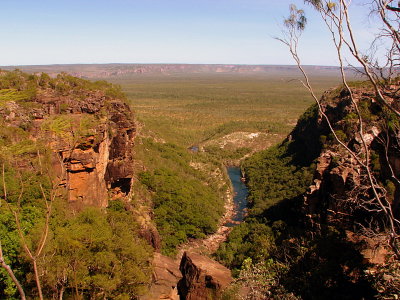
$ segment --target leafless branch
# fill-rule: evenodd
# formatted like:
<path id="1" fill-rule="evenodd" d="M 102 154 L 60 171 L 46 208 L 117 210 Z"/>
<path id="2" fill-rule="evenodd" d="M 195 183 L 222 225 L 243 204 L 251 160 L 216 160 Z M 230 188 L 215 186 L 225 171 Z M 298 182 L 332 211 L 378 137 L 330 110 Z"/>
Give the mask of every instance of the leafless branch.
<path id="1" fill-rule="evenodd" d="M 336 49 L 340 67 L 342 83 L 347 92 L 352 104 L 353 110 L 357 117 L 357 132 L 363 151 L 356 152 L 349 148 L 346 143 L 339 139 L 320 101 L 316 96 L 310 83 L 308 76 L 302 66 L 297 50 L 301 33 L 304 28 L 296 25 L 299 10 L 290 9 L 291 15 L 284 23 L 285 31 L 283 38 L 277 38 L 286 45 L 303 76 L 305 80 L 303 84 L 310 93 L 317 105 L 331 132 L 338 144 L 342 146 L 356 161 L 364 171 L 364 177 L 367 181 L 363 183 L 368 188 L 363 191 L 359 189 L 355 191 L 359 195 L 349 197 L 347 201 L 356 203 L 358 207 L 368 212 L 383 213 L 388 222 L 389 238 L 395 254 L 400 260 L 400 251 L 396 243 L 399 238 L 400 222 L 394 215 L 392 205 L 388 202 L 385 189 L 379 185 L 371 169 L 370 154 L 370 149 L 365 139 L 365 123 L 352 90 L 348 83 L 344 67 L 343 46 L 345 46 L 362 66 L 364 74 L 372 85 L 375 92 L 378 103 L 392 112 L 399 119 L 400 113 L 393 104 L 392 97 L 388 97 L 387 85 L 382 83 L 391 81 L 391 77 L 396 74 L 399 58 L 399 34 L 387 17 L 386 13 L 382 8 L 386 8 L 388 1 L 374 0 L 378 5 L 381 18 L 386 27 L 383 32 L 388 37 L 392 39 L 393 43 L 387 54 L 387 59 L 385 67 L 379 67 L 379 63 L 367 57 L 360 52 L 351 23 L 349 11 L 350 0 L 328 1 L 322 0 L 320 1 L 307 1 L 318 10 L 332 37 L 333 44 Z M 374 197 L 368 196 L 371 191 Z M 398 17 L 395 23 L 399 24 Z"/>

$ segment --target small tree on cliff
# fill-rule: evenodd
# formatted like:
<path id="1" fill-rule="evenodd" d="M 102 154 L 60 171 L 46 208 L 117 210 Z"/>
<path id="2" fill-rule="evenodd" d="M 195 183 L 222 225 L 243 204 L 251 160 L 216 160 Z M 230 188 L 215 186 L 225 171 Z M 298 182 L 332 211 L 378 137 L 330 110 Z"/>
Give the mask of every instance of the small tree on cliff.
<path id="1" fill-rule="evenodd" d="M 363 182 L 372 195 L 369 199 L 355 197 L 350 199 L 354 205 L 367 211 L 382 216 L 386 225 L 387 241 L 393 251 L 396 258 L 400 260 L 400 226 L 399 213 L 395 211 L 396 205 L 395 201 L 390 201 L 387 192 L 374 175 L 371 157 L 371 151 L 366 138 L 366 122 L 360 108 L 360 103 L 354 94 L 354 89 L 350 87 L 345 70 L 345 53 L 349 52 L 359 65 L 352 68 L 367 78 L 374 91 L 374 99 L 390 119 L 385 124 L 387 135 L 379 135 L 375 138 L 381 141 L 385 150 L 386 162 L 391 173 L 391 181 L 400 189 L 400 181 L 395 173 L 395 169 L 389 160 L 388 152 L 390 143 L 400 145 L 400 129 L 399 125 L 400 117 L 399 92 L 400 88 L 398 83 L 400 62 L 400 8 L 394 4 L 394 1 L 384 0 L 374 0 L 365 4 L 371 5 L 371 13 L 378 21 L 377 35 L 368 52 L 363 52 L 357 42 L 357 35 L 352 26 L 350 14 L 351 0 L 339 0 L 335 1 L 323 0 L 307 0 L 303 1 L 318 11 L 332 38 L 332 42 L 337 54 L 341 73 L 342 83 L 350 98 L 352 111 L 356 116 L 357 137 L 361 142 L 361 151 L 357 151 L 350 147 L 334 129 L 325 111 L 324 107 L 314 92 L 310 79 L 302 66 L 300 57 L 298 53 L 298 47 L 301 35 L 306 26 L 307 21 L 304 11 L 294 5 L 290 5 L 290 16 L 284 20 L 284 28 L 282 37 L 276 38 L 287 46 L 303 76 L 302 83 L 308 90 L 318 106 L 320 114 L 327 124 L 335 139 L 360 167 L 364 180 Z M 386 49 L 385 55 L 377 57 L 373 50 L 378 45 Z M 376 232 L 372 226 L 367 230 Z"/>
<path id="2" fill-rule="evenodd" d="M 31 216 L 29 221 L 25 222 L 23 219 L 24 211 L 21 203 L 31 201 L 32 191 L 26 191 L 26 186 L 28 183 L 24 181 L 23 176 L 18 170 L 17 175 L 17 180 L 20 183 L 15 185 L 15 178 L 10 176 L 6 176 L 6 170 L 4 161 L 1 166 L 1 185 L 0 190 L 2 190 L 2 205 L 12 216 L 14 220 L 16 232 L 21 246 L 25 254 L 33 269 L 33 273 L 39 299 L 44 299 L 42 289 L 41 278 L 42 274 L 38 262 L 42 256 L 46 244 L 48 240 L 50 229 L 50 219 L 52 215 L 52 209 L 55 198 L 60 195 L 59 184 L 64 176 L 64 172 L 57 178 L 54 176 L 50 176 L 50 170 L 44 171 L 42 160 L 42 156 L 37 149 L 38 172 L 35 178 L 31 178 L 25 181 L 33 181 L 38 185 L 33 187 L 35 190 L 39 190 L 38 201 L 33 205 L 42 206 L 43 212 L 43 216 Z M 21 299 L 26 299 L 24 289 L 12 270 L 11 266 L 6 263 L 6 261 L 0 239 L 0 266 L 4 268 L 17 288 Z M 9 196 L 6 177 L 8 177 L 8 185 L 14 181 L 14 188 L 12 192 L 19 195 Z M 26 227 L 32 227 L 29 234 L 28 235 Z M 10 170 L 13 169 L 10 165 Z M 64 170 L 61 165 L 61 169 Z"/>

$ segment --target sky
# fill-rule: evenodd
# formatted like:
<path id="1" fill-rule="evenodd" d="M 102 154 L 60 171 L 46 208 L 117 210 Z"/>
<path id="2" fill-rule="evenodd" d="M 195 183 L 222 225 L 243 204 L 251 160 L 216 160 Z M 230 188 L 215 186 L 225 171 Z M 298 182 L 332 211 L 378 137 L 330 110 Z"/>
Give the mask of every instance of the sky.
<path id="1" fill-rule="evenodd" d="M 285 65 L 293 63 L 288 50 L 273 37 L 280 36 L 280 26 L 284 17 L 288 15 L 290 2 L 301 8 L 305 7 L 308 18 L 308 26 L 302 37 L 300 52 L 303 64 L 314 65 L 338 65 L 329 35 L 315 12 L 299 0 L 34 0 L 0 0 L 0 65 L 31 65 L 54 64 L 95 63 L 183 63 L 206 64 L 262 64 Z M 365 8 L 360 6 L 355 11 L 355 25 L 361 44 L 368 45 L 374 25 L 365 15 Z"/>

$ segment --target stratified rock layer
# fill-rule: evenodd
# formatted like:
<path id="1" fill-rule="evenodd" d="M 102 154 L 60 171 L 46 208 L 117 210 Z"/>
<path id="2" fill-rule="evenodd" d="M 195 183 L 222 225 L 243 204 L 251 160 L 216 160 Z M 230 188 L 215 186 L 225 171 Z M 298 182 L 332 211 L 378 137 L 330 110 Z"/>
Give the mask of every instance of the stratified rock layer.
<path id="1" fill-rule="evenodd" d="M 113 96 L 108 96 L 105 91 L 75 86 L 73 84 L 75 79 L 69 79 L 71 87 L 60 91 L 56 86 L 64 81 L 62 77 L 54 82 L 55 86 L 37 86 L 36 96 L 27 104 L 23 102 L 11 101 L 6 101 L 4 107 L 0 107 L 0 118 L 5 121 L 5 126 L 21 128 L 28 132 L 30 139 L 42 143 L 53 151 L 53 169 L 57 171 L 62 183 L 67 189 L 69 202 L 78 208 L 88 205 L 100 207 L 107 207 L 109 199 L 115 199 L 127 196 L 131 190 L 133 174 L 133 162 L 132 151 L 136 128 L 132 113 L 129 107 L 124 101 Z"/>

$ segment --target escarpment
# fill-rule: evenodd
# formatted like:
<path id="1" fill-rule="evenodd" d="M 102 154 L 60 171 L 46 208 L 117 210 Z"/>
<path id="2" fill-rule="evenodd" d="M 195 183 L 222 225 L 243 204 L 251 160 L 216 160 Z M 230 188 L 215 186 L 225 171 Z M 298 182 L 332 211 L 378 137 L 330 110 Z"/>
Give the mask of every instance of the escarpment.
<path id="1" fill-rule="evenodd" d="M 4 121 L 4 126 L 22 129 L 27 134 L 27 138 L 43 145 L 52 151 L 53 170 L 57 170 L 58 176 L 68 192 L 68 201 L 76 208 L 88 205 L 100 207 L 107 207 L 109 199 L 116 199 L 128 196 L 131 191 L 133 172 L 133 164 L 132 149 L 136 132 L 135 124 L 129 106 L 124 102 L 123 95 L 117 88 L 104 82 L 93 83 L 63 74 L 54 79 L 49 78 L 45 73 L 37 77 L 33 77 L 24 85 L 32 85 L 30 95 L 25 96 L 27 87 L 22 86 L 8 89 L 3 93 L 4 103 L 0 107 L 0 115 Z M 19 77 L 28 76 L 21 73 L 16 73 Z M 14 97 L 20 93 L 22 97 Z"/>
<path id="2" fill-rule="evenodd" d="M 374 196 L 371 190 L 371 183 L 368 177 L 367 166 L 374 179 L 374 185 L 380 194 L 383 188 L 388 191 L 387 198 L 394 212 L 398 215 L 399 197 L 399 187 L 396 180 L 400 173 L 398 159 L 400 155 L 398 143 L 398 130 L 390 113 L 375 102 L 373 92 L 367 87 L 360 87 L 353 90 L 353 100 L 359 108 L 362 121 L 362 132 L 360 128 L 359 118 L 356 113 L 349 94 L 345 89 L 338 89 L 325 93 L 321 100 L 322 106 L 336 135 L 336 139 L 328 126 L 327 121 L 320 115 L 309 123 L 318 132 L 319 152 L 316 161 L 316 169 L 312 184 L 304 197 L 304 211 L 308 216 L 324 221 L 332 221 L 343 225 L 363 221 L 367 215 L 374 215 L 380 209 L 369 203 Z"/>
<path id="3" fill-rule="evenodd" d="M 400 156 L 398 119 L 389 111 L 377 103 L 371 87 L 363 83 L 353 83 L 351 95 L 346 88 L 340 87 L 326 92 L 319 101 L 326 116 L 322 115 L 317 105 L 313 105 L 300 117 L 296 126 L 288 137 L 281 143 L 247 159 L 243 164 L 249 189 L 249 217 L 239 226 L 234 228 L 227 241 L 217 250 L 217 258 L 231 269 L 239 270 L 239 287 L 248 288 L 256 293 L 260 299 L 267 299 L 271 293 L 278 298 L 285 298 L 294 295 L 306 299 L 365 299 L 372 298 L 381 293 L 399 293 L 393 286 L 399 286 L 398 268 L 399 230 L 398 224 L 400 187 L 398 183 L 400 172 L 398 161 Z M 397 87 L 389 88 L 389 101 L 394 105 L 398 103 Z M 279 275 L 274 274 L 270 270 L 281 270 Z M 260 271 L 266 273 L 255 281 Z M 266 284 L 264 276 L 273 280 Z"/>
<path id="4" fill-rule="evenodd" d="M 315 163 L 315 171 L 310 185 L 306 193 L 301 196 L 303 200 L 300 208 L 307 230 L 319 232 L 327 225 L 345 233 L 346 240 L 354 244 L 368 263 L 385 265 L 395 253 L 397 239 L 392 237 L 399 230 L 396 224 L 391 227 L 391 223 L 399 219 L 400 187 L 398 180 L 400 173 L 399 159 L 400 155 L 398 122 L 392 113 L 377 103 L 371 87 L 361 84 L 352 90 L 352 95 L 344 88 L 336 88 L 325 93 L 320 100 L 322 108 L 326 115 L 334 132 L 330 129 L 326 118 L 320 114 L 314 106 L 300 119 L 290 138 L 296 147 L 290 149 L 295 157 L 308 158 Z M 396 97 L 398 86 L 388 86 L 388 98 L 392 105 L 397 105 L 398 101 Z M 359 115 L 354 105 L 358 105 Z"/>

